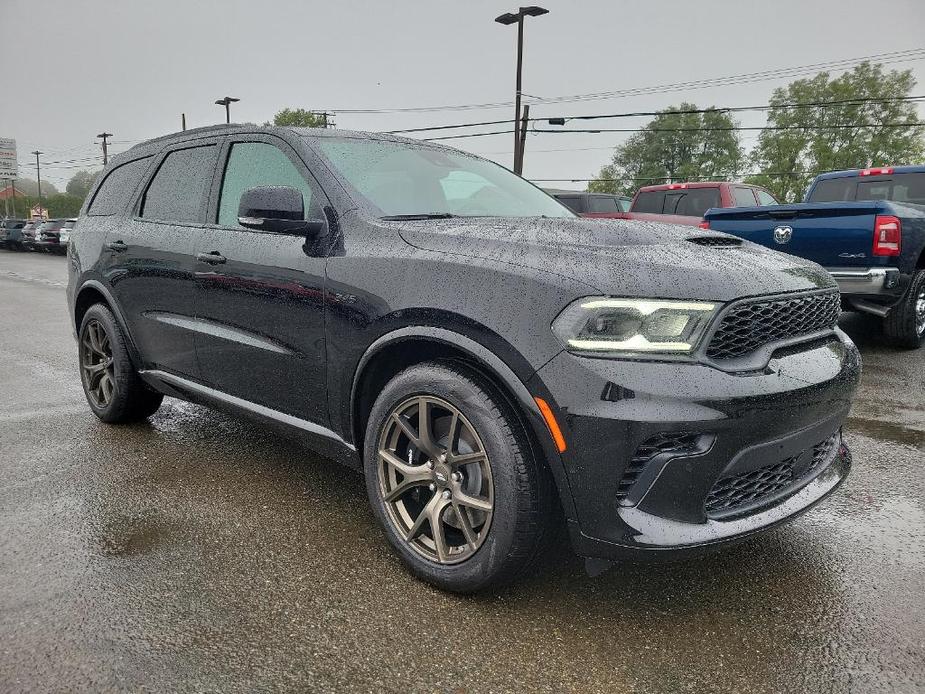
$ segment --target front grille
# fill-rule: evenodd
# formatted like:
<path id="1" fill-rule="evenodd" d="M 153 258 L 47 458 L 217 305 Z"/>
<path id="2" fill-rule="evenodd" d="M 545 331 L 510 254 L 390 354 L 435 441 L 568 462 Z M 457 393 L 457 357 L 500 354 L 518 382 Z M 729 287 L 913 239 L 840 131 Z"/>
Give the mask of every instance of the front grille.
<path id="1" fill-rule="evenodd" d="M 623 501 L 642 473 L 648 463 L 658 455 L 669 452 L 678 455 L 690 454 L 698 451 L 698 440 L 702 434 L 686 432 L 674 432 L 670 433 L 661 433 L 647 439 L 637 448 L 618 485 L 617 494 L 618 501 Z"/>
<path id="2" fill-rule="evenodd" d="M 814 333 L 835 327 L 840 311 L 840 296 L 837 290 L 827 292 L 776 299 L 744 302 L 734 306 L 723 315 L 720 325 L 714 334 L 707 349 L 707 357 L 719 360 L 738 357 L 751 353 L 762 346 L 775 341 Z"/>
<path id="3" fill-rule="evenodd" d="M 748 472 L 721 478 L 713 485 L 705 503 L 705 510 L 708 515 L 721 515 L 736 509 L 774 496 L 798 480 L 793 474 L 798 460 L 802 453 L 773 464 Z M 800 473 L 800 479 L 808 478 L 823 465 L 830 462 L 834 451 L 840 441 L 840 431 L 811 447 L 811 463 Z"/>
<path id="4" fill-rule="evenodd" d="M 735 238 L 715 237 L 693 237 L 686 240 L 688 241 L 702 246 L 711 247 L 734 247 L 741 246 L 743 240 Z"/>

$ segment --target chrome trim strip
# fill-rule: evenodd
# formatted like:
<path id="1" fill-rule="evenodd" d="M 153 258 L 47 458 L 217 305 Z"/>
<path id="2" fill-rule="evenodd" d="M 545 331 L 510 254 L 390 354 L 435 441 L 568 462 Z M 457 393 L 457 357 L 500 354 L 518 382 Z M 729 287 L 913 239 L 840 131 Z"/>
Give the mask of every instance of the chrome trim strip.
<path id="1" fill-rule="evenodd" d="M 355 446 L 347 442 L 335 432 L 327 428 L 309 421 L 242 399 L 172 374 L 158 370 L 141 370 L 138 375 L 159 380 L 183 390 L 187 390 L 206 397 L 285 424 L 318 436 L 334 440 L 352 451 L 356 450 Z"/>
<path id="2" fill-rule="evenodd" d="M 258 335 L 254 333 L 205 319 L 199 319 L 167 312 L 155 311 L 143 312 L 144 317 L 160 322 L 214 337 L 231 341 L 251 347 L 288 355 L 295 355 L 294 351 L 276 342 Z"/>

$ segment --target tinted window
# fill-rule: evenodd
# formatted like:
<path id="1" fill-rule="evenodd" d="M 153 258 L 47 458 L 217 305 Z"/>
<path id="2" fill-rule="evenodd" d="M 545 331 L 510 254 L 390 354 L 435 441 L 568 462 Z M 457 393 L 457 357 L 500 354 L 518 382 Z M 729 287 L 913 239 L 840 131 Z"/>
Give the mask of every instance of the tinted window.
<path id="1" fill-rule="evenodd" d="M 604 196 L 589 196 L 589 212 L 596 213 L 611 213 L 620 212 L 621 209 L 615 197 Z"/>
<path id="2" fill-rule="evenodd" d="M 895 174 L 892 179 L 858 181 L 855 199 L 859 201 L 880 200 L 886 200 L 919 204 L 925 204 L 925 173 L 909 173 L 905 174 Z"/>
<path id="3" fill-rule="evenodd" d="M 663 209 L 665 214 L 672 214 L 688 216 L 702 217 L 709 208 L 721 206 L 720 197 L 720 192 L 718 188 L 691 188 L 674 191 L 670 191 L 667 195 Z"/>
<path id="4" fill-rule="evenodd" d="M 448 213 L 459 216 L 527 217 L 531 216 L 574 217 L 573 213 L 549 195 L 497 164 L 458 151 L 425 145 L 382 140 L 325 137 L 317 139 L 316 143 L 333 167 L 356 193 L 386 216 Z"/>
<path id="5" fill-rule="evenodd" d="M 632 209 L 633 212 L 647 213 L 662 213 L 665 196 L 665 191 L 650 191 L 648 192 L 640 192 L 636 197 Z"/>
<path id="6" fill-rule="evenodd" d="M 735 206 L 740 207 L 749 207 L 756 206 L 756 202 L 754 194 L 750 188 L 740 187 L 734 187 L 733 191 Z"/>
<path id="7" fill-rule="evenodd" d="M 769 193 L 763 190 L 755 190 L 758 197 L 759 204 L 763 206 L 770 205 L 779 205 L 778 201 Z"/>
<path id="8" fill-rule="evenodd" d="M 573 211 L 577 213 L 581 213 L 581 199 L 577 196 L 555 196 L 559 201 Z"/>
<path id="9" fill-rule="evenodd" d="M 632 203 L 632 199 L 628 197 L 619 198 L 621 210 L 624 212 L 628 212 Z"/>
<path id="10" fill-rule="evenodd" d="M 857 179 L 850 177 L 826 179 L 821 180 L 813 187 L 811 195 L 806 202 L 826 202 L 847 201 L 853 199 L 853 194 Z"/>
<path id="11" fill-rule="evenodd" d="M 238 207 L 242 193 L 249 188 L 264 186 L 285 186 L 295 188 L 302 193 L 306 218 L 320 216 L 316 214 L 310 214 L 313 200 L 312 190 L 303 176 L 286 154 L 277 147 L 267 143 L 254 142 L 233 144 L 226 168 L 221 190 L 218 214 L 218 223 L 225 226 L 238 226 Z"/>
<path id="12" fill-rule="evenodd" d="M 198 222 L 203 220 L 202 212 L 212 179 L 217 149 L 214 145 L 173 151 L 167 155 L 152 180 L 144 196 L 141 213 L 143 218 L 179 222 Z"/>
<path id="13" fill-rule="evenodd" d="M 109 172 L 98 189 L 89 207 L 87 214 L 95 216 L 113 215 L 123 210 L 129 199 L 136 189 L 149 164 L 150 156 L 117 166 Z"/>

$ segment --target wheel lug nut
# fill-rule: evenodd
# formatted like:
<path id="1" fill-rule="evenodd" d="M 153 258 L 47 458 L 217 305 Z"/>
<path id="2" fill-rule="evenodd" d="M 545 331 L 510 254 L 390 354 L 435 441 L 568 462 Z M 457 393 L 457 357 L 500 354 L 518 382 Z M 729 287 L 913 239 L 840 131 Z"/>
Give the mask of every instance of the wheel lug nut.
<path id="1" fill-rule="evenodd" d="M 461 482 L 462 480 L 462 474 L 459 472 L 456 472 L 452 473 L 451 477 L 454 482 Z"/>
<path id="2" fill-rule="evenodd" d="M 452 493 L 448 490 L 444 490 L 442 493 L 442 498 L 446 500 L 450 498 Z"/>
<path id="3" fill-rule="evenodd" d="M 428 486 L 429 490 L 432 492 L 436 491 L 436 486 L 434 483 L 430 483 Z"/>

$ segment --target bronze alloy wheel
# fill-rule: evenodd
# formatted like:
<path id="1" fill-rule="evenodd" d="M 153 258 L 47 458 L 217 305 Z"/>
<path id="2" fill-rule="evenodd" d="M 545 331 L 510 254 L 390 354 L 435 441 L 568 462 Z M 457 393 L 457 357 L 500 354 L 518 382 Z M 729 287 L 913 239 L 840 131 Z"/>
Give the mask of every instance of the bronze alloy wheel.
<path id="1" fill-rule="evenodd" d="M 114 365 L 111 340 L 103 325 L 97 320 L 91 320 L 86 325 L 79 347 L 80 355 L 81 373 L 85 389 L 93 404 L 100 409 L 106 408 L 112 400 L 115 389 Z"/>
<path id="2" fill-rule="evenodd" d="M 446 400 L 432 396 L 418 395 L 404 401 L 392 410 L 381 433 L 378 446 L 378 483 L 388 518 L 400 535 L 414 550 L 426 558 L 441 564 L 454 564 L 466 560 L 476 552 L 487 536 L 492 518 L 494 492 L 489 458 L 475 429 L 464 415 Z"/>

